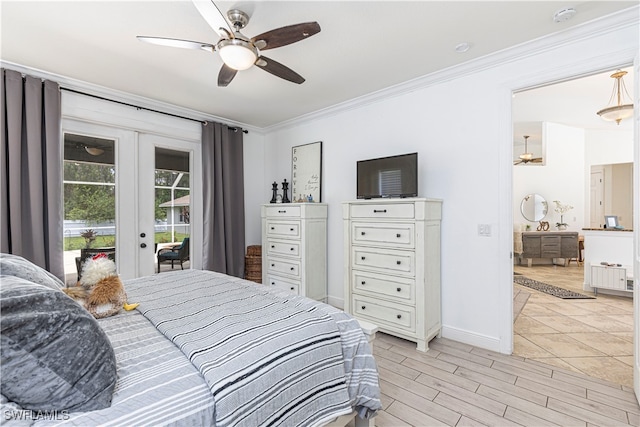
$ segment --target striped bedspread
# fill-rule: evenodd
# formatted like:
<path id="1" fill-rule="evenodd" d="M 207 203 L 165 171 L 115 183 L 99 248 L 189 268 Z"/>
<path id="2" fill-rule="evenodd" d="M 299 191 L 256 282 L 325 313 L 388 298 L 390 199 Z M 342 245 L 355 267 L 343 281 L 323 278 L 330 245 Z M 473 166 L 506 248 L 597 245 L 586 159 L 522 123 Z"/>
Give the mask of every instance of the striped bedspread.
<path id="1" fill-rule="evenodd" d="M 100 410 L 82 413 L 62 413 L 55 417 L 43 418 L 33 424 L 38 427 L 48 427 L 61 425 L 118 427 L 125 426 L 207 426 L 214 425 L 214 404 L 208 386 L 192 363 L 143 316 L 137 310 L 98 320 L 112 344 L 116 355 L 118 378 L 111 407 Z"/>
<path id="2" fill-rule="evenodd" d="M 161 332 L 178 346 L 205 378 L 215 402 L 215 422 L 217 426 L 300 425 L 318 425 L 356 409 L 364 416 L 371 416 L 380 406 L 376 367 L 365 339 L 355 320 L 345 314 L 324 304 L 301 297 L 291 295 L 233 277 L 207 271 L 187 270 L 145 277 L 125 283 L 130 302 L 140 302 L 138 309 Z"/>

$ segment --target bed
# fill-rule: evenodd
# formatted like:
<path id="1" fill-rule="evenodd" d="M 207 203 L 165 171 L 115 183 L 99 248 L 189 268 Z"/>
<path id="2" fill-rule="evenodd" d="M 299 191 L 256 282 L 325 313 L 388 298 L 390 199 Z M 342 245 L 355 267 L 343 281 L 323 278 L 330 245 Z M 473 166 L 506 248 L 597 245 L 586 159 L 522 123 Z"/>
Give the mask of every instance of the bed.
<path id="1" fill-rule="evenodd" d="M 2 254 L 0 268 L 2 283 L 2 416 L 4 423 L 40 426 L 67 425 L 168 425 L 185 426 L 326 425 L 348 419 L 367 426 L 381 406 L 377 370 L 367 338 L 357 321 L 342 311 L 322 303 L 233 277 L 208 271 L 188 270 L 164 273 L 124 282 L 129 302 L 140 303 L 136 310 L 97 320 L 61 291 L 59 280 L 20 257 Z M 52 380 L 29 365 L 35 358 L 40 366 L 44 357 L 63 365 Z M 45 390 L 30 400 L 54 403 L 58 406 L 34 411 L 38 404 L 20 405 L 21 393 L 30 393 L 34 390 Z M 78 311 L 78 322 L 86 330 L 69 333 L 69 313 Z M 62 385 L 54 383 L 66 375 L 78 375 L 82 380 L 68 380 Z M 82 391 L 68 390 L 61 400 L 59 390 L 80 386 Z"/>

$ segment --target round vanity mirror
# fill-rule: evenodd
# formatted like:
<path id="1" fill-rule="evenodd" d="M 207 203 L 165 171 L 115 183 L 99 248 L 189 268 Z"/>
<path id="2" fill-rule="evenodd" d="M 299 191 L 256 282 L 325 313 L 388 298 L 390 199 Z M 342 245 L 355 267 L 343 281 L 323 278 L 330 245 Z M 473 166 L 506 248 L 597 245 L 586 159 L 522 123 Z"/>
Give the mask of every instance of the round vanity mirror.
<path id="1" fill-rule="evenodd" d="M 541 221 L 546 215 L 548 211 L 547 201 L 543 197 L 539 195 L 534 193 L 535 194 L 530 194 L 524 197 L 521 203 L 521 212 L 523 216 L 526 220 L 534 222 Z"/>

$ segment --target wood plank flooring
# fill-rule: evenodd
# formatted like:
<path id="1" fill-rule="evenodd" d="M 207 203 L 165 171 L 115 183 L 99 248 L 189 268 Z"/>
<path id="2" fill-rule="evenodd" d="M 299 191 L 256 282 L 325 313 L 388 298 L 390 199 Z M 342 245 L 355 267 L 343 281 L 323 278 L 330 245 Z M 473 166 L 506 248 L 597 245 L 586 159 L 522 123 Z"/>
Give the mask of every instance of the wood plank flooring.
<path id="1" fill-rule="evenodd" d="M 428 353 L 417 352 L 414 343 L 378 332 L 374 345 L 374 353 L 379 369 L 383 409 L 374 419 L 376 426 L 520 426 L 640 426 L 640 407 L 631 388 L 517 356 L 509 356 L 442 338 L 431 340 Z"/>

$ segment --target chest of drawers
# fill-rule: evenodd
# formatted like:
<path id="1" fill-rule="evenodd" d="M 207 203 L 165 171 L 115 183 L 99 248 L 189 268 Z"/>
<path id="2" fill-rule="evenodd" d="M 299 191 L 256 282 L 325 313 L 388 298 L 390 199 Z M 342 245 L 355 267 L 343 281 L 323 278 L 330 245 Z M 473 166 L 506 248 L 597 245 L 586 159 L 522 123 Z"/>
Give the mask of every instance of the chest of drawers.
<path id="1" fill-rule="evenodd" d="M 578 232 L 525 232 L 521 234 L 523 251 L 519 259 L 526 258 L 529 266 L 531 268 L 533 258 L 562 258 L 566 260 L 572 258 L 578 258 Z"/>
<path id="2" fill-rule="evenodd" d="M 426 351 L 430 340 L 441 332 L 440 243 L 441 200 L 414 198 L 389 200 L 362 200 L 343 203 L 345 263 L 345 310 L 359 319 L 371 322 L 379 326 L 380 331 L 416 342 L 418 350 Z"/>
<path id="3" fill-rule="evenodd" d="M 294 293 L 327 302 L 326 244 L 327 204 L 318 203 L 288 203 L 286 204 L 266 204 L 261 207 L 262 227 L 262 244 L 263 248 L 262 263 L 262 284 L 279 287 Z"/>

